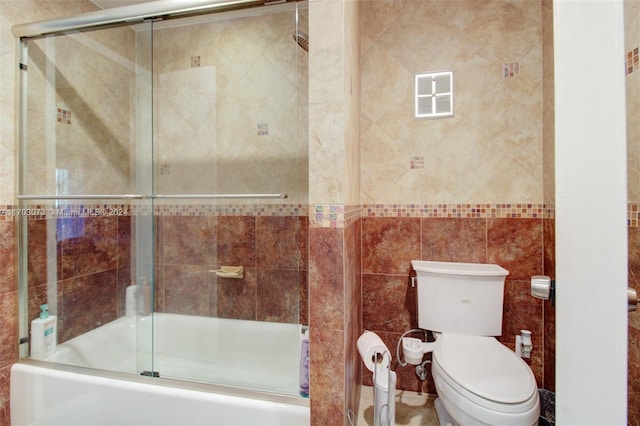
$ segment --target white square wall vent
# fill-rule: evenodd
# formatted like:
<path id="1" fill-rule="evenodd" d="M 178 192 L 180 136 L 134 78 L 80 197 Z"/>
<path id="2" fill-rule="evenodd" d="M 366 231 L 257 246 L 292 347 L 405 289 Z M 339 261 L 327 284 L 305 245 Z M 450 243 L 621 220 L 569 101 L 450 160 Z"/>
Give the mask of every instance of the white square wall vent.
<path id="1" fill-rule="evenodd" d="M 415 75 L 415 103 L 414 114 L 415 118 L 436 118 L 449 117 L 454 115 L 454 71 L 437 72 L 418 74 Z"/>

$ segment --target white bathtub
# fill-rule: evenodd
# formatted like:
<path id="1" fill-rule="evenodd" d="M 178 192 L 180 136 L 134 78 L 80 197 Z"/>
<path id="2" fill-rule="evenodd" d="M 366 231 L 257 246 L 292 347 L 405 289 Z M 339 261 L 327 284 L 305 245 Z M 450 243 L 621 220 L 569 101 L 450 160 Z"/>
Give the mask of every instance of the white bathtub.
<path id="1" fill-rule="evenodd" d="M 154 356 L 152 365 L 149 352 L 143 350 L 136 356 L 136 347 L 151 348 L 151 319 L 122 318 L 59 345 L 55 354 L 43 361 L 55 362 L 24 361 L 13 366 L 11 373 L 11 416 L 13 425 L 129 425 L 133 426 L 156 425 L 241 425 L 245 426 L 282 425 L 300 426 L 309 424 L 309 400 L 295 396 L 298 389 L 299 325 L 223 319 L 166 314 L 154 314 L 153 323 Z M 161 378 L 139 376 L 138 372 L 152 368 Z"/>

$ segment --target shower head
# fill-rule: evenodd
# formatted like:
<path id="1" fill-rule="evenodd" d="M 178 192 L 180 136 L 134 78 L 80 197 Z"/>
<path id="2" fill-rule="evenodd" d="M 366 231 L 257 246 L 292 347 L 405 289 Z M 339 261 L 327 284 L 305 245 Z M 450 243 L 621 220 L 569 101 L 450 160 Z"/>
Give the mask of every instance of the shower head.
<path id="1" fill-rule="evenodd" d="M 305 33 L 301 31 L 297 31 L 291 35 L 293 36 L 293 37 L 297 44 L 303 49 L 307 52 L 308 52 L 309 46 L 309 42 L 308 35 Z"/>

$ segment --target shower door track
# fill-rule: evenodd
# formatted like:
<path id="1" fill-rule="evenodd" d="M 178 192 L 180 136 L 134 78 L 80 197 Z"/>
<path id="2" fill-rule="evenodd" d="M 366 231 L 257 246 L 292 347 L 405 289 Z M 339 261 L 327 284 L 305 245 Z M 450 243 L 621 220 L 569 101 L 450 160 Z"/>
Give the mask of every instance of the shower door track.
<path id="1" fill-rule="evenodd" d="M 46 35 L 77 31 L 112 25 L 127 25 L 144 22 L 150 19 L 154 20 L 202 14 L 213 12 L 266 5 L 264 0 L 163 0 L 142 3 L 84 13 L 71 17 L 19 24 L 12 27 L 12 32 L 15 37 L 23 38 L 40 37 Z"/>
<path id="2" fill-rule="evenodd" d="M 151 199 L 281 199 L 288 198 L 287 194 L 283 193 L 257 193 L 253 194 L 188 194 L 184 195 L 178 194 L 163 194 L 153 195 L 131 194 L 109 194 L 65 195 L 20 195 L 16 198 L 20 200 L 90 200 L 109 199 L 128 200 Z"/>

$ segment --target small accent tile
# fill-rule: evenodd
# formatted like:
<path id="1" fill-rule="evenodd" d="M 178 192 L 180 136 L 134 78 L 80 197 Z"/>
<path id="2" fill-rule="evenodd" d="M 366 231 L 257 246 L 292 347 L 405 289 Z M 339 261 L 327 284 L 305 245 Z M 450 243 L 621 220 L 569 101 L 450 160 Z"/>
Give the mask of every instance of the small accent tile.
<path id="1" fill-rule="evenodd" d="M 410 168 L 413 169 L 423 169 L 424 167 L 424 156 L 412 156 L 410 162 Z"/>
<path id="2" fill-rule="evenodd" d="M 199 55 L 197 56 L 191 56 L 191 67 L 200 67 L 201 63 L 201 60 Z"/>
<path id="3" fill-rule="evenodd" d="M 517 63 L 504 63 L 503 66 L 503 77 L 508 78 L 515 77 L 519 76 L 519 63 L 515 62 Z"/>
<path id="4" fill-rule="evenodd" d="M 257 133 L 260 137 L 261 136 L 269 135 L 269 124 L 267 123 L 258 123 L 257 128 Z"/>
<path id="5" fill-rule="evenodd" d="M 352 206 L 338 205 L 315 205 L 309 207 L 309 215 L 311 219 L 311 226 L 319 228 L 342 228 L 349 225 L 361 216 L 361 206 L 351 205 Z"/>
<path id="6" fill-rule="evenodd" d="M 640 61 L 639 48 L 637 47 L 632 50 L 628 52 L 625 57 L 625 75 L 628 75 L 640 69 Z"/>
<path id="7" fill-rule="evenodd" d="M 64 124 L 71 125 L 71 121 L 72 115 L 71 111 L 68 110 L 63 108 L 58 108 L 57 111 L 57 121 L 60 123 Z"/>

